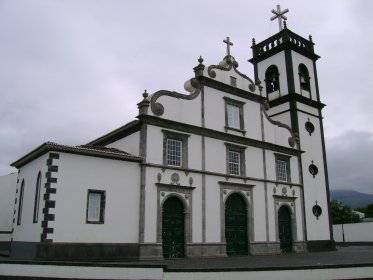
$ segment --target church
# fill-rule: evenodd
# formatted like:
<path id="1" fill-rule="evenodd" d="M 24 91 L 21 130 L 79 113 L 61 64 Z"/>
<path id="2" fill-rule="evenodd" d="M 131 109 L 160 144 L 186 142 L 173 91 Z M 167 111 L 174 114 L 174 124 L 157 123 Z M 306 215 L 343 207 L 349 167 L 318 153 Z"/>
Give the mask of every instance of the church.
<path id="1" fill-rule="evenodd" d="M 239 65 L 232 54 L 233 48 L 229 37 L 225 38 L 226 54 L 222 53 L 222 61 L 212 65 L 206 65 L 200 56 L 191 78 L 185 82 L 185 92 L 162 90 L 152 93 L 144 92 L 138 104 L 138 114 L 134 120 L 105 135 L 80 146 L 70 146 L 46 142 L 11 164 L 18 169 L 10 247 L 12 259 L 90 260 L 126 260 L 263 255 L 325 250 L 334 249 L 330 217 L 328 179 L 324 138 L 322 110 L 325 105 L 320 100 L 316 64 L 320 57 L 315 53 L 312 38 L 305 39 L 288 29 L 285 22 L 278 33 L 258 43 L 253 39 L 251 61 L 255 76 L 251 78 L 239 71 Z"/>

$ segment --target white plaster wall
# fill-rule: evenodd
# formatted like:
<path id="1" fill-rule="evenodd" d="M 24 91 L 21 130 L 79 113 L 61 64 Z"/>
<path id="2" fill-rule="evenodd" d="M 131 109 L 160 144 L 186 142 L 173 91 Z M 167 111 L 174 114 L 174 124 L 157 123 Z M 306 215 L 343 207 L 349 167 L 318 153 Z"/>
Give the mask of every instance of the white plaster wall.
<path id="1" fill-rule="evenodd" d="M 286 103 L 285 103 L 278 105 L 274 107 L 272 107 L 267 111 L 269 116 L 280 113 L 286 111 L 288 111 L 290 108 L 290 106 L 288 102 Z M 287 112 L 286 112 L 287 114 L 289 113 Z"/>
<path id="2" fill-rule="evenodd" d="M 295 91 L 305 96 L 305 97 L 309 97 L 309 93 L 305 92 L 302 93 L 300 88 L 299 73 L 299 66 L 302 62 L 307 68 L 309 73 L 311 90 L 311 99 L 316 101 L 317 99 L 316 87 L 315 80 L 313 62 L 312 60 L 304 56 L 297 53 L 298 52 L 291 51 L 293 64 L 293 71 L 295 87 Z"/>
<path id="3" fill-rule="evenodd" d="M 265 202 L 265 188 L 264 183 L 260 182 L 253 182 L 255 186 L 253 189 L 253 199 L 254 230 L 254 242 L 261 242 L 266 241 L 266 216 L 265 211 L 266 207 Z"/>
<path id="4" fill-rule="evenodd" d="M 263 150 L 255 147 L 248 146 L 245 151 L 246 167 L 246 176 L 249 177 L 256 178 L 260 178 L 260 179 L 264 178 L 263 157 Z"/>
<path id="5" fill-rule="evenodd" d="M 345 238 L 345 242 L 373 242 L 373 222 L 365 222 L 367 223 L 362 223 L 344 224 L 343 226 L 343 230 L 342 232 L 342 226 L 341 224 L 335 225 L 333 225 L 333 236 L 335 241 L 338 242 L 343 242 L 343 232 L 344 231 Z"/>
<path id="6" fill-rule="evenodd" d="M 261 116 L 260 118 L 261 111 L 261 107 L 259 103 L 254 102 L 247 100 L 246 104 L 244 106 L 244 123 L 246 132 L 245 137 L 258 140 L 261 140 Z"/>
<path id="7" fill-rule="evenodd" d="M 13 215 L 14 203 L 15 199 L 17 182 L 17 173 L 11 173 L 11 174 L 0 176 L 0 231 L 12 231 Z"/>
<path id="8" fill-rule="evenodd" d="M 45 188 L 44 186 L 46 182 L 45 174 L 47 170 L 46 162 L 49 154 L 47 153 L 20 168 L 18 177 L 19 181 L 17 185 L 17 194 L 16 192 L 17 201 L 15 209 L 16 210 L 14 215 L 15 221 L 13 225 L 14 229 L 12 236 L 14 241 L 22 241 L 39 242 L 42 231 L 41 225 L 42 219 L 42 210 L 44 207 L 44 202 L 43 197 L 45 192 Z M 37 178 L 39 171 L 42 173 L 39 205 L 39 219 L 37 223 L 33 223 L 34 203 Z M 19 205 L 20 190 L 23 178 L 25 181 L 21 225 L 17 225 L 17 220 Z"/>
<path id="9" fill-rule="evenodd" d="M 13 221 L 13 216 L 15 197 L 16 193 L 17 181 L 17 173 L 11 173 L 11 174 L 0 176 L 0 241 L 10 241 Z"/>
<path id="10" fill-rule="evenodd" d="M 162 170 L 155 168 L 146 168 L 146 176 L 145 199 L 145 226 L 144 239 L 145 243 L 152 243 L 156 242 L 157 226 L 157 186 L 154 184 L 159 181 L 157 179 L 157 174 L 160 173 L 162 174 L 162 178 L 161 182 L 166 183 L 170 177 L 170 171 L 166 174 L 162 173 Z"/>
<path id="11" fill-rule="evenodd" d="M 322 147 L 320 125 L 318 118 L 300 112 L 298 115 L 299 117 L 299 127 L 300 129 L 299 133 L 301 144 L 301 149 L 305 151 L 302 155 L 303 179 L 304 186 L 305 206 L 307 225 L 307 238 L 310 240 L 326 240 L 330 239 L 329 228 L 329 224 L 326 187 L 324 166 L 323 161 Z M 315 131 L 310 136 L 303 125 L 309 120 L 312 122 L 315 127 Z M 312 207 L 316 204 L 316 200 L 318 205 L 322 208 L 322 215 L 317 219 L 312 212 Z M 309 165 L 313 162 L 318 168 L 318 173 L 314 178 L 309 171 Z"/>
<path id="12" fill-rule="evenodd" d="M 245 79 L 235 72 L 233 68 L 231 70 L 227 71 L 217 69 L 213 69 L 213 70 L 216 74 L 216 78 L 212 78 L 213 79 L 226 84 L 231 85 L 231 80 L 230 76 L 236 78 L 236 87 L 246 91 L 249 91 L 249 85 L 251 84 L 249 80 Z M 207 66 L 204 70 L 204 76 L 211 78 L 208 74 L 208 68 Z M 254 93 L 256 94 L 260 94 L 257 88 L 256 89 Z M 246 73 L 241 72 L 241 69 L 236 69 L 239 71 L 243 74 L 247 76 Z M 254 79 L 253 77 L 248 77 L 250 78 L 254 83 Z M 223 66 L 226 67 L 227 65 Z"/>
<path id="13" fill-rule="evenodd" d="M 140 132 L 136 132 L 132 134 L 127 136 L 126 137 L 119 140 L 108 145 L 107 147 L 114 148 L 124 151 L 133 155 L 139 156 L 139 150 L 140 136 Z"/>
<path id="14" fill-rule="evenodd" d="M 148 125 L 147 128 L 147 147 L 146 162 L 158 164 L 163 164 L 163 139 L 164 135 L 162 131 L 162 128 L 150 125 Z"/>
<path id="15" fill-rule="evenodd" d="M 289 144 L 288 140 L 291 136 L 291 132 L 286 129 L 273 124 L 264 116 L 263 115 L 264 123 L 265 141 L 271 143 L 279 145 L 290 148 L 292 148 Z M 278 117 L 276 118 L 280 118 L 282 117 Z"/>
<path id="16" fill-rule="evenodd" d="M 206 242 L 221 242 L 221 233 L 220 212 L 220 186 L 217 181 L 222 181 L 222 177 L 208 176 L 206 179 Z"/>
<path id="17" fill-rule="evenodd" d="M 280 76 L 279 78 L 280 82 L 280 88 L 281 96 L 288 94 L 288 90 L 286 74 L 285 56 L 284 51 L 282 51 L 258 63 L 258 77 L 259 79 L 262 83 L 263 88 L 263 92 L 266 93 L 265 78 L 265 72 L 269 66 L 274 65 L 276 65 L 278 69 Z"/>
<path id="18" fill-rule="evenodd" d="M 205 87 L 204 91 L 205 97 L 205 127 L 211 129 L 219 131 L 224 131 L 225 123 L 225 102 L 223 98 L 225 95 L 233 99 L 243 102 L 247 102 L 248 101 L 238 97 L 237 98 L 221 91 L 211 88 Z M 245 109 L 246 103 L 244 106 L 244 111 Z"/>
<path id="19" fill-rule="evenodd" d="M 160 117 L 167 119 L 179 122 L 184 123 L 200 126 L 201 124 L 201 93 L 195 99 L 191 100 L 180 99 L 168 96 L 162 96 L 155 101 L 162 104 L 164 108 L 164 114 Z M 153 115 L 150 106 L 149 108 L 149 114 Z M 185 95 L 189 95 L 189 93 L 185 91 Z"/>
<path id="20" fill-rule="evenodd" d="M 217 172 L 221 173 L 226 174 L 227 170 L 226 169 L 226 146 L 225 146 L 223 141 L 211 138 L 204 138 L 206 139 L 205 150 L 206 160 L 205 158 L 206 170 L 208 171 Z"/>
<path id="21" fill-rule="evenodd" d="M 47 225 L 54 228 L 54 233 L 50 235 L 54 242 L 84 242 L 117 243 L 134 243 L 138 242 L 138 237 L 140 174 L 140 168 L 138 163 L 107 159 L 63 153 L 60 153 L 60 159 L 55 162 L 59 165 L 57 191 L 54 197 L 56 199 L 55 220 Z M 86 224 L 87 194 L 88 189 L 92 189 L 106 191 L 106 200 L 104 224 Z"/>

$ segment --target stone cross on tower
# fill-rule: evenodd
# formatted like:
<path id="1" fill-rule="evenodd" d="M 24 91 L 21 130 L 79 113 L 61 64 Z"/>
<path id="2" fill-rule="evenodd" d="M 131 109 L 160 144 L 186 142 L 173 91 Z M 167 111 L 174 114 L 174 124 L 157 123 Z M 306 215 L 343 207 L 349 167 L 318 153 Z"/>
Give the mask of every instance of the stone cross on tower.
<path id="1" fill-rule="evenodd" d="M 288 10 L 290 9 L 286 9 L 282 11 L 281 10 L 280 5 L 277 5 L 277 10 L 272 9 L 272 13 L 276 15 L 270 18 L 271 20 L 272 21 L 278 18 L 279 26 L 279 31 L 281 31 L 283 29 L 282 24 L 282 19 L 287 20 L 287 18 L 284 14 L 290 11 Z"/>
<path id="2" fill-rule="evenodd" d="M 228 36 L 226 40 L 223 40 L 223 42 L 227 44 L 227 56 L 230 56 L 230 46 L 234 46 L 233 45 L 232 41 L 231 43 L 229 38 Z"/>

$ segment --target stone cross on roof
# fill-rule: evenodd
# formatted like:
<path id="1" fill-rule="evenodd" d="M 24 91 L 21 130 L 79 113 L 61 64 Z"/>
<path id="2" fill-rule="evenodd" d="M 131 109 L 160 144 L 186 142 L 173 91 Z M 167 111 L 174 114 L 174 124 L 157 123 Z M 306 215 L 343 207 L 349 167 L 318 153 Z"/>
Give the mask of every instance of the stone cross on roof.
<path id="1" fill-rule="evenodd" d="M 232 41 L 231 43 L 229 38 L 228 36 L 226 40 L 223 40 L 223 42 L 227 44 L 227 56 L 230 56 L 230 46 L 234 46 L 233 45 Z"/>
<path id="2" fill-rule="evenodd" d="M 281 10 L 280 5 L 277 5 L 277 10 L 272 9 L 272 13 L 276 15 L 270 18 L 271 20 L 272 21 L 278 18 L 279 26 L 279 31 L 281 31 L 283 29 L 282 24 L 282 19 L 287 20 L 287 18 L 284 14 L 290 11 L 288 10 L 290 9 L 286 9 L 282 11 Z"/>

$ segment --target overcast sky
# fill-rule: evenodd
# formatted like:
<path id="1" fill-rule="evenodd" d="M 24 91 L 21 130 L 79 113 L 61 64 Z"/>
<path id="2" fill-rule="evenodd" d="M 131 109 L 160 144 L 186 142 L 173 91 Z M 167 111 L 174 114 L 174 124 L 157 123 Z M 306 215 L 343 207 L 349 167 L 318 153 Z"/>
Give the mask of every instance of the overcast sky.
<path id="1" fill-rule="evenodd" d="M 107 0 L 103 1 L 60 0 L 38 1 L 0 0 L 0 175 L 16 171 L 8 165 L 47 140 L 62 144 L 77 145 L 86 143 L 132 120 L 137 115 L 137 105 L 145 88 L 150 93 L 162 89 L 184 92 L 183 83 L 194 75 L 192 68 L 197 65 L 197 58 L 202 55 L 205 65 L 217 64 L 225 54 L 225 46 L 222 42 L 228 35 L 234 43 L 231 52 L 238 62 L 240 71 L 253 78 L 253 67 L 247 60 L 252 57 L 251 47 L 252 37 L 258 42 L 278 32 L 278 23 L 270 21 L 271 11 L 278 4 L 291 11 L 287 14 L 289 29 L 306 38 L 312 34 L 316 53 L 321 56 L 317 63 L 321 99 L 327 106 L 323 111 L 331 189 L 354 189 L 362 192 L 373 193 L 373 80 L 373 15 L 373 1 L 364 0 L 262 1 L 175 0 L 163 1 L 138 0 L 116 1 Z"/>

